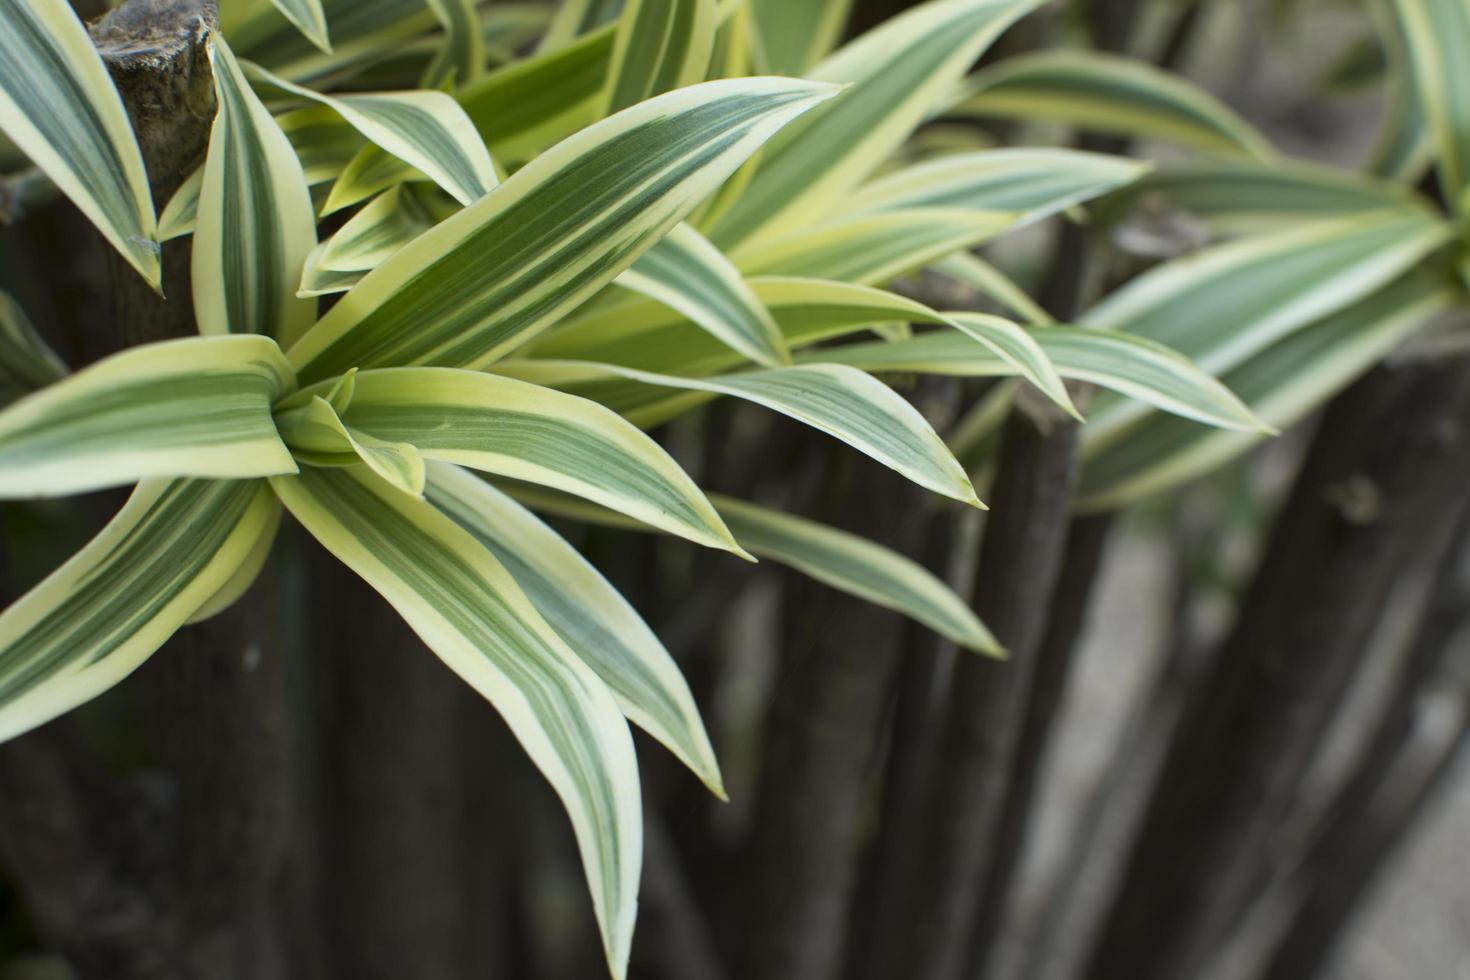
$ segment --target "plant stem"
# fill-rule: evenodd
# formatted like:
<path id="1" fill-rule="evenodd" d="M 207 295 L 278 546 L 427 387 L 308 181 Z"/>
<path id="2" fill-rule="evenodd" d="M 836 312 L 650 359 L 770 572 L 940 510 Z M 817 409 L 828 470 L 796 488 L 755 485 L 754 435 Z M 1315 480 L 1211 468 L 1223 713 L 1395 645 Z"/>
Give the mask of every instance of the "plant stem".
<path id="1" fill-rule="evenodd" d="M 992 503 L 980 555 L 974 601 L 976 610 L 1010 653 L 1006 662 L 966 656 L 957 661 L 939 747 L 939 762 L 923 836 L 924 848 L 918 864 L 911 925 L 906 931 L 908 976 L 925 980 L 951 980 L 960 976 L 966 965 L 983 876 L 993 856 L 990 846 L 1000 818 L 1038 645 L 1042 638 L 1063 551 L 1074 471 L 1075 424 L 1028 390 L 1022 390 L 1005 428 Z"/>
<path id="2" fill-rule="evenodd" d="M 805 629 L 787 634 L 786 672 L 768 723 L 753 835 L 745 852 L 745 906 L 734 975 L 772 980 L 824 980 L 837 976 L 856 874 L 857 837 L 865 793 L 879 741 L 882 716 L 896 672 L 901 623 L 895 614 L 829 589 L 803 585 L 811 601 L 798 601 Z M 830 469 L 826 497 L 834 504 L 822 515 L 910 554 L 916 552 L 915 534 L 922 528 L 923 491 L 886 472 L 865 476 L 858 490 L 851 457 L 843 454 Z"/>
<path id="3" fill-rule="evenodd" d="M 1380 367 L 1337 397 L 1328 410 L 1273 535 L 1231 637 L 1220 647 L 1185 704 L 1183 724 L 1168 753 L 1087 975 L 1098 980 L 1120 976 L 1148 980 L 1197 975 L 1238 921 L 1261 876 L 1270 838 L 1284 820 L 1343 692 L 1364 654 L 1386 593 L 1456 514 L 1470 470 L 1470 371 L 1464 356 Z"/>
<path id="4" fill-rule="evenodd" d="M 1262 980 L 1309 980 L 1321 974 L 1344 927 L 1399 844 L 1406 837 L 1462 751 L 1470 730 L 1470 655 L 1466 631 L 1470 624 L 1470 515 L 1462 515 L 1455 544 L 1448 550 L 1435 576 L 1434 589 L 1416 639 L 1399 674 L 1386 709 L 1366 747 L 1318 823 L 1320 830 L 1288 884 L 1302 896 L 1261 975 Z"/>

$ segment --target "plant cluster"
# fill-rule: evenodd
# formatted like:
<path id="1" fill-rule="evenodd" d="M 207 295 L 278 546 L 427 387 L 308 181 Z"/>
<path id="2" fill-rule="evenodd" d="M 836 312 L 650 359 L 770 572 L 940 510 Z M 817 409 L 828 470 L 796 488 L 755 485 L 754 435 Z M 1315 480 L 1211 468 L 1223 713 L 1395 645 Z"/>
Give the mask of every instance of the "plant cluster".
<path id="1" fill-rule="evenodd" d="M 562 800 L 575 829 L 612 973 L 623 975 L 631 942 L 642 849 L 639 780 L 628 721 L 660 740 L 718 795 L 721 774 L 687 684 L 659 640 L 601 574 L 534 512 L 662 532 L 745 559 L 768 559 L 905 614 L 981 655 L 1004 653 L 967 604 L 930 571 L 879 544 L 763 504 L 705 494 L 648 431 L 726 397 L 753 403 L 824 432 L 940 496 L 978 507 L 999 418 L 1026 385 L 1082 424 L 1079 510 L 1113 510 L 1215 469 L 1310 412 L 1442 310 L 1464 301 L 1454 271 L 1461 226 L 1411 189 L 1436 157 L 1444 200 L 1466 202 L 1470 88 L 1455 83 L 1470 12 L 1451 0 L 1402 0 L 1386 17 L 1402 102 L 1366 175 L 1281 159 L 1265 137 L 1220 102 L 1175 76 L 1119 56 L 1067 49 L 975 62 L 1039 0 L 931 0 L 837 48 L 847 9 L 842 0 L 567 0 L 560 9 L 456 0 L 226 0 L 205 38 L 217 105 L 206 156 L 169 202 L 156 202 L 125 107 L 85 27 L 61 0 L 0 0 L 0 123 L 11 152 L 72 201 L 149 285 L 161 287 L 160 242 L 191 234 L 192 298 L 199 336 L 134 347 L 71 373 L 7 297 L 0 307 L 0 370 L 10 402 L 0 413 L 0 497 L 19 500 L 137 484 L 125 506 L 90 544 L 0 615 L 0 738 L 20 735 L 116 685 L 185 625 L 219 613 L 242 595 L 264 567 L 284 512 L 381 594 L 447 665 L 495 706 Z M 1210 243 L 1146 271 L 1063 325 L 974 249 L 1055 214 L 1111 227 L 1160 204 L 1195 214 Z M 1053 120 L 1181 145 L 1195 154 L 1165 167 L 1078 148 L 993 148 L 972 121 Z M 963 420 L 943 434 L 883 379 L 920 374 L 999 379 Z M 893 286 L 920 271 L 965 286 L 1003 312 L 934 309 Z"/>

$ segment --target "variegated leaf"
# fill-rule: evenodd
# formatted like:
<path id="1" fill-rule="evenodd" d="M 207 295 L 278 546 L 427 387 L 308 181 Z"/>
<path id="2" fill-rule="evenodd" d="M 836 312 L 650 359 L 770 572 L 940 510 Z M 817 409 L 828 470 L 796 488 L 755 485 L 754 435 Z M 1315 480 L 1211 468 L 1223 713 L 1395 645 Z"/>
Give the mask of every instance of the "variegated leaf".
<path id="1" fill-rule="evenodd" d="M 812 69 L 807 78 L 850 86 L 838 98 L 781 134 L 756 160 L 747 188 L 706 232 L 723 249 L 763 235 L 798 229 L 815 217 L 842 212 L 840 198 L 874 172 L 960 79 L 963 73 L 1007 26 L 1037 5 L 1037 0 L 930 0 L 864 34 Z"/>
<path id="2" fill-rule="evenodd" d="M 194 310 L 201 334 L 249 333 L 270 336 L 287 345 L 301 335 L 315 319 L 315 303 L 296 297 L 296 287 L 307 255 L 317 242 L 309 192 L 299 163 L 289 141 L 251 89 L 223 39 L 215 34 L 208 42 L 219 108 L 212 128 L 199 197 L 191 265 Z"/>
<path id="3" fill-rule="evenodd" d="M 707 546 L 739 551 L 697 486 L 657 444 L 613 412 L 584 399 L 498 376 L 445 368 L 396 368 L 358 371 L 351 400 L 341 418 L 350 428 L 388 442 L 411 444 L 427 457 L 547 485 L 578 494 Z M 280 405 L 282 412 L 302 405 L 327 388 L 325 383 L 301 391 Z"/>
<path id="4" fill-rule="evenodd" d="M 630 734 L 616 702 L 601 680 L 567 647 L 492 554 L 469 533 L 430 504 L 401 493 L 361 467 L 304 470 L 299 477 L 273 478 L 272 485 L 292 515 L 333 554 L 381 594 L 444 663 L 491 702 L 562 800 L 576 835 L 613 977 L 624 977 L 633 926 L 641 860 L 641 810 L 637 766 Z"/>
<path id="5" fill-rule="evenodd" d="M 161 289 L 161 270 L 154 207 L 141 153 L 125 110 L 94 44 L 69 4 L 53 0 L 0 0 L 0 130 L 58 186 L 155 290 Z"/>
<path id="6" fill-rule="evenodd" d="M 1056 120 L 1093 131 L 1152 137 L 1178 142 L 1215 153 L 1244 154 L 1267 160 L 1275 154 L 1266 138 L 1225 104 L 1184 79 L 1132 58 L 1081 50 L 1044 52 L 1010 57 L 968 78 L 953 114 Z"/>
<path id="7" fill-rule="evenodd" d="M 691 227 L 682 223 L 673 229 L 616 279 L 616 283 L 660 302 L 678 312 L 745 357 L 768 366 L 791 363 L 782 332 L 738 270 L 723 254 Z"/>
<path id="8" fill-rule="evenodd" d="M 237 574 L 279 509 L 264 481 L 183 480 L 143 482 L 123 508 L 85 548 L 0 614 L 0 740 L 15 737 L 97 696 L 129 675 Z"/>
<path id="9" fill-rule="evenodd" d="M 131 483 L 145 478 L 181 476 L 239 478 L 294 472 L 295 467 L 271 420 L 271 402 L 291 386 L 291 371 L 274 342 L 264 337 L 189 338 L 139 346 L 105 359 L 0 411 L 0 498 L 60 495 Z"/>
<path id="10" fill-rule="evenodd" d="M 474 536 L 502 563 L 539 611 L 571 648 L 608 686 L 626 716 L 666 746 L 720 798 L 725 795 L 717 762 L 692 695 L 676 663 L 635 610 L 575 548 L 513 499 L 476 476 L 448 463 L 433 463 L 430 468 L 428 499 Z"/>
<path id="11" fill-rule="evenodd" d="M 447 93 L 432 91 L 381 92 L 328 96 L 273 75 L 254 65 L 250 74 L 261 82 L 330 108 L 379 148 L 433 180 L 462 204 L 470 204 L 496 186 L 498 179 L 489 153 L 464 110 Z"/>
<path id="12" fill-rule="evenodd" d="M 612 113 L 659 94 L 704 80 L 713 48 L 716 23 L 716 0 L 627 0 L 619 21 L 608 78 L 604 113 Z"/>
<path id="13" fill-rule="evenodd" d="M 366 276 L 288 353 L 305 381 L 320 380 L 352 367 L 416 364 L 480 366 L 493 362 L 540 331 L 626 269 L 777 129 L 832 94 L 831 87 L 774 78 L 709 82 L 657 97 L 586 129 L 530 163 L 480 201 L 436 226 Z"/>

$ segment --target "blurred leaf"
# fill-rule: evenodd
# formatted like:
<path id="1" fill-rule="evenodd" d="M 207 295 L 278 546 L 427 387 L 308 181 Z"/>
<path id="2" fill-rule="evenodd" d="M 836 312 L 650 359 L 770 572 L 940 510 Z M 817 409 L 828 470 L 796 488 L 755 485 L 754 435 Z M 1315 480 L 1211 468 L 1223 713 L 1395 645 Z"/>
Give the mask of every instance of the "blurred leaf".
<path id="1" fill-rule="evenodd" d="M 956 115 L 1054 120 L 1095 132 L 1109 132 L 1168 140 L 1216 153 L 1243 154 L 1269 160 L 1274 154 L 1267 139 L 1226 105 L 1184 79 L 1132 58 L 1081 50 L 1044 52 L 1010 57 L 968 78 L 961 97 L 949 112 Z"/>

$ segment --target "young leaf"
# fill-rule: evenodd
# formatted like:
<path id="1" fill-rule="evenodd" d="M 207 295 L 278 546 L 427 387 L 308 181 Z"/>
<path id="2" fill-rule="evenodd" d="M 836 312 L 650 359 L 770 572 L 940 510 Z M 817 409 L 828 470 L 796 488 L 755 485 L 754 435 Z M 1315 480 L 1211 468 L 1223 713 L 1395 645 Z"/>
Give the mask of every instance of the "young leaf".
<path id="1" fill-rule="evenodd" d="M 769 367 L 791 363 L 781 330 L 734 265 L 699 233 L 685 224 L 679 224 L 616 279 L 616 283 L 651 298 L 688 317 L 694 323 L 745 357 Z"/>
<path id="2" fill-rule="evenodd" d="M 377 266 L 432 226 L 432 220 L 410 191 L 399 185 L 385 192 L 351 218 L 330 238 L 323 242 L 315 260 L 316 267 L 329 272 L 364 272 Z"/>
<path id="3" fill-rule="evenodd" d="M 240 478 L 294 472 L 295 465 L 278 437 L 271 416 L 271 403 L 291 384 L 291 372 L 275 344 L 267 338 L 238 336 L 188 339 L 139 346 L 111 356 L 0 411 L 0 498 L 62 495 L 165 476 Z"/>
<path id="4" fill-rule="evenodd" d="M 202 180 L 192 249 L 191 272 L 194 306 L 201 334 L 247 333 L 273 337 L 288 345 L 307 329 L 315 318 L 315 303 L 295 296 L 306 256 L 317 242 L 309 192 L 299 163 L 288 140 L 248 85 L 229 49 L 218 35 L 210 36 L 209 50 L 219 108 L 213 124 Z"/>
<path id="5" fill-rule="evenodd" d="M 55 0 L 0 0 L 0 123 L 0 130 L 67 196 L 156 291 L 161 288 L 160 257 L 151 192 L 141 153 L 125 110 L 93 42 L 69 5 Z"/>
<path id="6" fill-rule="evenodd" d="M 812 80 L 850 85 L 840 96 L 772 141 L 755 163 L 748 187 L 715 222 L 708 237 L 725 249 L 760 235 L 799 228 L 815 216 L 841 212 L 838 199 L 877 169 L 1006 27 L 1039 4 L 1037 0 L 931 0 L 879 26 L 836 52 L 808 74 Z"/>
<path id="7" fill-rule="evenodd" d="M 346 465 L 359 460 L 381 479 L 410 496 L 422 498 L 426 479 L 425 463 L 415 447 L 407 443 L 382 440 L 353 429 L 342 422 L 337 410 L 329 400 L 319 395 L 304 404 L 275 413 L 280 436 L 304 462 L 322 465 Z"/>
<path id="8" fill-rule="evenodd" d="M 265 85 L 277 87 L 295 96 L 311 100 L 334 111 L 372 143 L 410 167 L 425 174 L 459 202 L 467 205 L 485 194 L 498 183 L 494 165 L 478 133 L 464 111 L 450 96 L 438 91 L 379 92 L 336 96 L 327 96 L 275 76 L 254 65 L 250 73 Z"/>
<path id="9" fill-rule="evenodd" d="M 1053 51 L 1011 57 L 968 78 L 961 98 L 950 114 L 1056 120 L 1096 132 L 1112 132 L 1170 140 L 1215 153 L 1244 154 L 1267 160 L 1275 154 L 1264 136 L 1219 100 L 1181 78 L 1131 58 L 1089 51 Z"/>
<path id="10" fill-rule="evenodd" d="M 603 407 L 580 398 L 497 376 L 442 367 L 363 370 L 356 374 L 352 399 L 342 417 L 347 426 L 388 442 L 413 444 L 424 456 L 547 485 L 578 494 L 702 544 L 740 553 L 700 490 L 666 452 L 636 428 Z M 282 403 L 282 410 L 298 407 L 326 386 L 321 384 Z"/>
<path id="11" fill-rule="evenodd" d="M 616 33 L 606 91 L 605 115 L 623 109 L 656 95 L 704 80 L 714 42 L 716 22 L 715 0 L 626 0 Z"/>
<path id="12" fill-rule="evenodd" d="M 624 271 L 776 130 L 833 93 L 829 86 L 771 78 L 709 82 L 659 96 L 581 131 L 531 162 L 480 201 L 437 225 L 366 276 L 288 354 L 306 381 L 316 381 L 352 367 L 416 364 L 483 367 L 530 338 Z"/>
<path id="13" fill-rule="evenodd" d="M 283 15 L 315 46 L 323 52 L 330 54 L 332 50 L 329 38 L 326 17 L 320 0 L 271 0 L 274 7 Z"/>
<path id="14" fill-rule="evenodd" d="M 277 506 L 264 482 L 185 480 L 143 482 L 98 536 L 51 575 L 0 614 L 0 740 L 15 737 L 95 697 L 131 673 L 228 582 L 249 556 Z"/>
<path id="15" fill-rule="evenodd" d="M 492 703 L 564 803 L 575 831 L 610 967 L 616 979 L 624 976 L 633 926 L 641 860 L 641 813 L 637 764 L 626 722 L 603 682 L 567 648 L 497 560 L 473 536 L 427 502 L 404 495 L 360 467 L 304 470 L 300 476 L 273 479 L 272 485 L 291 514 L 334 555 L 383 596 L 442 661 Z"/>
<path id="16" fill-rule="evenodd" d="M 504 493 L 457 466 L 434 462 L 430 468 L 428 500 L 469 532 L 497 558 L 570 648 L 607 684 L 625 715 L 667 747 L 717 795 L 725 798 L 718 764 L 689 688 L 672 657 L 621 594 L 561 536 Z"/>

